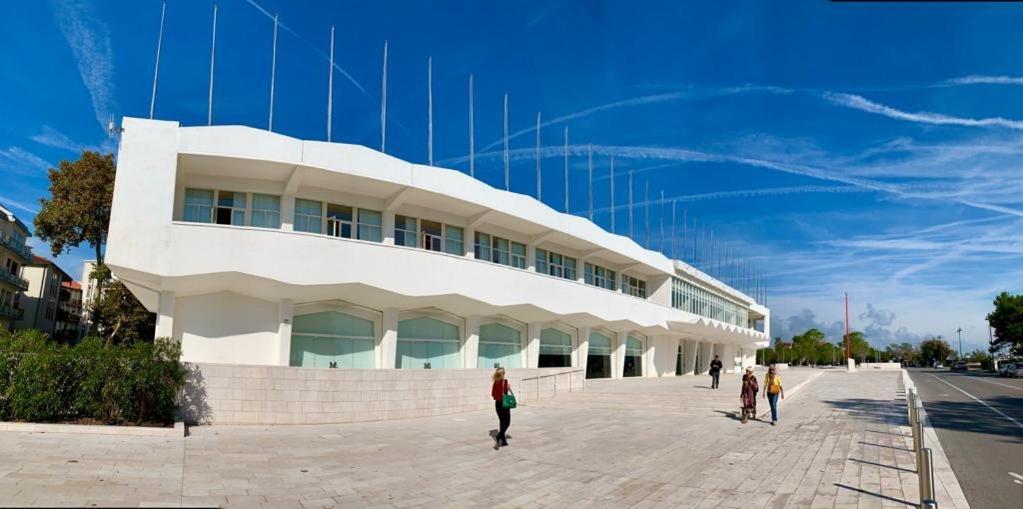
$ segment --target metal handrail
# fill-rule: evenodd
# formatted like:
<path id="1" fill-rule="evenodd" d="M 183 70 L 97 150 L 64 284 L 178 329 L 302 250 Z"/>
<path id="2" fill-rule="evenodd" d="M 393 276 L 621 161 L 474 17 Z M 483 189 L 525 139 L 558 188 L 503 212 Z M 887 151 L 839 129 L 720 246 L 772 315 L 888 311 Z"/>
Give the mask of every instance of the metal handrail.
<path id="1" fill-rule="evenodd" d="M 29 286 L 29 281 L 26 279 L 16 274 L 10 272 L 6 270 L 0 270 L 0 279 L 8 282 L 13 285 L 22 289 L 23 290 L 27 290 Z"/>
<path id="2" fill-rule="evenodd" d="M 555 377 L 562 375 L 569 375 L 569 393 L 573 392 L 573 374 L 586 371 L 580 367 L 580 369 L 576 369 L 543 375 L 539 375 L 531 377 L 527 377 L 520 379 L 520 392 L 522 392 L 525 381 L 530 380 L 536 380 L 536 400 L 540 400 L 540 380 L 544 378 Z M 557 377 L 554 380 L 554 396 L 557 396 Z"/>

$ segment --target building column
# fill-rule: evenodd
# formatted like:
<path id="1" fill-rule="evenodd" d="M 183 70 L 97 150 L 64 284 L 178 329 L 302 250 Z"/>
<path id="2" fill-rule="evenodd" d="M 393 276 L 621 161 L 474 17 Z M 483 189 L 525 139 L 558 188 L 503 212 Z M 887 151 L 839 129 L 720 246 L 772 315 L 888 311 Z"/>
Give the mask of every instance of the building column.
<path id="1" fill-rule="evenodd" d="M 623 378 L 626 347 L 628 332 L 616 332 L 613 335 L 617 342 L 616 348 L 614 348 L 612 358 L 612 378 L 619 379 Z"/>
<path id="2" fill-rule="evenodd" d="M 527 270 L 535 272 L 536 270 L 536 248 L 535 244 L 527 244 L 526 248 L 527 262 Z"/>
<path id="3" fill-rule="evenodd" d="M 581 369 L 585 372 L 587 367 L 588 345 L 588 341 L 591 331 L 591 327 L 581 327 L 577 329 L 576 347 L 573 352 L 573 367 Z"/>
<path id="4" fill-rule="evenodd" d="M 397 308 L 385 308 L 382 313 L 382 331 L 378 348 L 378 352 L 377 367 L 387 369 L 394 369 L 398 367 L 397 360 L 397 344 L 399 311 Z"/>
<path id="5" fill-rule="evenodd" d="M 480 316 L 476 315 L 472 315 L 465 318 L 465 339 L 462 350 L 463 356 L 463 366 L 466 368 L 477 368 L 479 357 L 479 340 Z"/>
<path id="6" fill-rule="evenodd" d="M 384 210 L 382 213 L 382 243 L 386 245 L 394 245 L 395 243 L 394 235 L 395 225 L 395 212 L 392 210 Z"/>
<path id="7" fill-rule="evenodd" d="M 721 359 L 723 366 L 723 370 L 728 373 L 737 373 L 741 365 L 741 361 L 737 362 L 736 359 L 737 349 L 735 345 L 729 344 L 721 344 Z"/>
<path id="8" fill-rule="evenodd" d="M 475 258 L 475 228 L 465 228 L 464 249 L 464 256 L 467 258 Z"/>
<path id="9" fill-rule="evenodd" d="M 282 196 L 280 216 L 281 228 L 284 231 L 294 231 L 295 194 L 286 194 Z"/>
<path id="10" fill-rule="evenodd" d="M 697 341 L 681 339 L 683 350 L 683 375 L 692 375 L 695 373 L 696 365 L 696 357 L 698 345 Z"/>
<path id="11" fill-rule="evenodd" d="M 292 331 L 293 311 L 293 301 L 290 299 L 282 299 L 279 304 L 278 351 L 278 355 L 277 366 L 290 366 L 290 352 Z"/>
<path id="12" fill-rule="evenodd" d="M 173 329 L 175 302 L 176 299 L 174 291 L 160 291 L 159 296 L 158 311 L 154 337 L 159 338 L 164 337 L 173 339 L 174 335 L 174 327 Z"/>
<path id="13" fill-rule="evenodd" d="M 647 371 L 644 371 L 645 376 L 659 377 L 668 376 L 674 376 L 677 358 L 677 352 L 679 341 L 677 337 L 669 336 L 654 336 L 650 339 L 654 347 L 650 349 L 650 374 L 646 375 Z"/>
<path id="14" fill-rule="evenodd" d="M 541 322 L 530 322 L 527 326 L 526 363 L 523 365 L 528 368 L 539 368 L 538 363 L 540 347 L 540 337 L 543 325 Z"/>

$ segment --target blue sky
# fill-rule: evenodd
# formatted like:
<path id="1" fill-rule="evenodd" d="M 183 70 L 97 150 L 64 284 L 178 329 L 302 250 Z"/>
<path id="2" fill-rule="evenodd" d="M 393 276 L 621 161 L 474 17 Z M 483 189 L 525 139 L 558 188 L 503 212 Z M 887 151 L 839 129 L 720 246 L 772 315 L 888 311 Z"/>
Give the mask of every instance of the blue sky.
<path id="1" fill-rule="evenodd" d="M 427 161 L 426 61 L 433 56 L 436 164 L 468 171 L 467 78 L 475 74 L 477 177 L 501 186 L 502 94 L 509 93 L 512 155 L 512 191 L 535 195 L 534 127 L 537 111 L 544 117 L 544 202 L 563 209 L 562 158 L 563 128 L 569 127 L 571 212 L 586 214 L 586 145 L 594 149 L 596 222 L 610 227 L 609 156 L 616 156 L 616 231 L 627 232 L 627 172 L 634 171 L 635 239 L 647 245 L 643 200 L 647 185 L 653 200 L 662 192 L 717 242 L 765 272 L 775 335 L 787 336 L 813 325 L 839 340 L 843 292 L 850 292 L 852 325 L 879 343 L 939 334 L 949 338 L 964 327 L 964 349 L 987 343 L 985 316 L 995 293 L 1020 290 L 1023 231 L 1023 62 L 1017 48 L 1023 45 L 1023 4 L 848 4 L 821 2 L 286 2 L 282 0 L 221 0 L 213 122 L 267 128 L 272 24 L 266 13 L 280 13 L 274 131 L 305 139 L 325 139 L 329 25 L 336 25 L 334 140 L 380 147 L 380 76 L 383 40 L 389 40 L 388 153 L 416 162 Z M 108 116 L 148 116 L 160 1 L 55 0 L 10 2 L 0 49 L 0 200 L 29 224 L 46 189 L 46 169 L 86 148 L 116 149 L 104 130 Z M 155 117 L 193 125 L 206 124 L 212 1 L 170 0 L 168 7 Z M 89 250 L 82 248 L 59 257 L 58 263 L 76 277 Z M 652 247 L 659 248 L 659 204 L 651 206 Z M 677 251 L 691 245 L 678 219 Z"/>

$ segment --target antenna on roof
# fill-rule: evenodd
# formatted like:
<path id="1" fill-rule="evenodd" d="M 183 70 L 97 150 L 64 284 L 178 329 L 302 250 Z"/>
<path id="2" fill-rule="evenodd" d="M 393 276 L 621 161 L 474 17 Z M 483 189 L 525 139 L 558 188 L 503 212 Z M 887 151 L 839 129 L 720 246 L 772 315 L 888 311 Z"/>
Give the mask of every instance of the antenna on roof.
<path id="1" fill-rule="evenodd" d="M 149 119 L 153 119 L 155 110 L 155 100 L 156 96 L 161 54 L 165 15 L 166 11 L 166 1 L 164 1 L 162 7 L 160 25 L 154 70 L 150 109 L 149 114 Z"/>
<path id="2" fill-rule="evenodd" d="M 387 95 L 387 72 L 388 50 L 388 41 L 385 39 L 384 46 L 383 57 L 382 80 L 381 114 L 381 152 L 386 153 L 386 117 Z"/>
<path id="3" fill-rule="evenodd" d="M 535 149 L 536 177 L 537 200 L 542 202 L 542 182 L 541 171 L 542 173 L 541 164 L 541 113 L 537 111 L 536 130 L 536 151 Z"/>
<path id="4" fill-rule="evenodd" d="M 588 144 L 588 186 L 589 190 L 588 195 L 588 203 L 589 201 L 588 214 L 589 219 L 592 223 L 594 214 L 593 207 L 593 172 L 592 149 L 592 144 Z"/>
<path id="5" fill-rule="evenodd" d="M 327 141 L 332 142 L 332 112 L 333 106 L 332 97 L 333 93 L 334 57 L 334 37 L 335 27 L 331 25 L 330 38 L 329 63 L 328 88 L 327 123 Z"/>
<path id="6" fill-rule="evenodd" d="M 218 4 L 214 4 L 213 13 L 212 34 L 212 38 L 210 62 L 209 85 L 208 100 L 208 125 L 212 125 L 213 96 L 214 82 L 215 59 L 216 39 L 217 18 L 218 10 Z"/>
<path id="7" fill-rule="evenodd" d="M 428 160 L 429 166 L 433 166 L 433 111 L 432 88 L 432 55 L 428 59 Z"/>
<path id="8" fill-rule="evenodd" d="M 504 114 L 503 119 L 503 125 L 504 141 L 503 152 L 504 172 L 505 190 L 510 191 L 510 174 L 509 145 L 508 122 L 508 93 L 504 93 L 503 110 Z"/>
<path id="9" fill-rule="evenodd" d="M 470 176 L 474 177 L 475 170 L 474 127 L 474 76 L 470 73 L 468 86 L 469 104 L 469 147 L 470 155 L 469 159 L 470 167 L 469 166 Z"/>
<path id="10" fill-rule="evenodd" d="M 564 202 L 565 200 L 564 208 L 565 212 L 569 213 L 569 162 L 568 139 L 569 131 L 568 127 L 564 127 L 564 181 L 565 191 Z"/>
<path id="11" fill-rule="evenodd" d="M 616 214 L 615 205 L 615 196 L 614 161 L 614 155 L 610 155 L 610 189 L 611 205 L 610 209 L 611 213 L 611 232 L 615 234 L 615 218 Z"/>
<path id="12" fill-rule="evenodd" d="M 276 67 L 277 57 L 277 43 L 278 27 L 279 23 L 277 14 L 275 14 L 274 19 L 273 41 L 272 50 L 272 59 L 271 80 L 270 89 L 269 114 L 268 131 L 273 131 L 273 116 L 274 106 L 275 84 Z"/>
<path id="13" fill-rule="evenodd" d="M 634 234 L 633 225 L 633 209 L 634 205 L 633 200 L 633 170 L 630 170 L 628 174 L 628 234 L 631 240 Z"/>

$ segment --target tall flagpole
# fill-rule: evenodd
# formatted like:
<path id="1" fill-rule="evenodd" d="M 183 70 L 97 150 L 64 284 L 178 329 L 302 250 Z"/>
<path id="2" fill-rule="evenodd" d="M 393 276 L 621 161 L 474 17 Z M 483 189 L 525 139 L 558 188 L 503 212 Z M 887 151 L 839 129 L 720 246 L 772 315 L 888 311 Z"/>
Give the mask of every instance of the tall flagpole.
<path id="1" fill-rule="evenodd" d="M 470 165 L 470 176 L 474 177 L 475 164 L 474 163 L 475 154 L 474 143 L 474 76 L 470 73 L 468 89 L 469 99 L 469 147 L 470 157 L 469 161 Z"/>
<path id="2" fill-rule="evenodd" d="M 610 177 L 611 213 L 611 232 L 615 234 L 615 218 L 616 214 L 615 205 L 615 196 L 614 161 L 614 157 L 615 156 L 611 155 L 610 160 Z"/>
<path id="3" fill-rule="evenodd" d="M 217 19 L 218 9 L 218 5 L 214 3 L 212 31 L 212 39 L 210 63 L 208 102 L 208 125 L 212 125 L 213 95 L 215 60 L 216 38 Z"/>
<path id="4" fill-rule="evenodd" d="M 432 88 L 432 56 L 428 58 L 428 162 L 429 166 L 433 166 L 433 111 Z"/>
<path id="5" fill-rule="evenodd" d="M 567 126 L 564 129 L 564 189 L 565 187 L 564 196 L 564 209 L 567 214 L 569 211 L 569 197 L 570 199 L 569 190 L 569 161 L 568 142 L 569 130 Z"/>
<path id="6" fill-rule="evenodd" d="M 665 214 L 664 203 L 664 191 L 662 190 L 660 194 L 660 241 L 659 245 L 661 253 L 665 255 L 665 237 L 664 218 Z"/>
<path id="7" fill-rule="evenodd" d="M 386 39 L 384 45 L 383 58 L 382 81 L 381 112 L 381 152 L 386 152 L 386 118 L 387 96 L 387 78 L 388 46 L 388 42 Z"/>
<path id="8" fill-rule="evenodd" d="M 537 111 L 536 132 L 536 148 L 535 152 L 537 200 L 542 202 L 542 180 L 541 173 L 542 175 L 541 162 L 541 113 Z"/>
<path id="9" fill-rule="evenodd" d="M 506 191 L 510 191 L 510 170 L 509 147 L 508 111 L 508 94 L 507 91 L 504 95 L 503 108 L 504 113 L 503 120 L 503 131 L 504 137 L 503 142 L 504 182 Z"/>
<path id="10" fill-rule="evenodd" d="M 155 100 L 157 89 L 158 78 L 162 45 L 166 7 L 166 1 L 164 1 L 162 6 L 160 26 L 156 55 L 153 80 L 149 118 L 153 120 L 155 111 Z"/>
<path id="11" fill-rule="evenodd" d="M 633 170 L 630 170 L 628 176 L 628 236 L 632 239 L 634 235 L 633 224 Z"/>
<path id="12" fill-rule="evenodd" d="M 645 246 L 649 250 L 650 244 L 650 219 L 649 214 L 650 210 L 649 205 L 649 180 L 645 181 L 644 202 L 644 218 L 645 232 L 644 236 Z"/>
<path id="13" fill-rule="evenodd" d="M 272 63 L 271 78 L 270 91 L 269 114 L 268 131 L 273 131 L 273 120 L 275 88 L 276 65 L 277 59 L 277 39 L 279 22 L 277 13 L 275 14 L 274 19 L 273 41 L 272 52 Z"/>
<path id="14" fill-rule="evenodd" d="M 328 84 L 327 126 L 327 141 L 332 142 L 332 104 L 333 87 L 334 65 L 334 37 L 335 27 L 331 25 L 330 38 L 329 65 Z"/>
<path id="15" fill-rule="evenodd" d="M 592 145 L 588 143 L 588 203 L 589 201 L 588 213 L 589 221 L 593 221 L 593 166 L 592 153 Z"/>
<path id="16" fill-rule="evenodd" d="M 697 218 L 694 218 L 694 231 L 692 247 L 692 256 L 691 260 L 694 267 L 697 265 L 697 257 L 698 229 L 697 225 L 698 221 Z"/>
<path id="17" fill-rule="evenodd" d="M 687 252 L 688 244 L 687 217 L 687 211 L 685 208 L 683 211 L 683 236 L 682 257 L 686 257 L 685 256 Z"/>
<path id="18" fill-rule="evenodd" d="M 676 225 L 676 208 L 677 200 L 673 199 L 671 203 L 671 230 L 670 234 L 671 238 L 671 255 L 672 259 L 676 259 L 676 248 L 677 242 L 676 238 L 677 234 Z"/>

